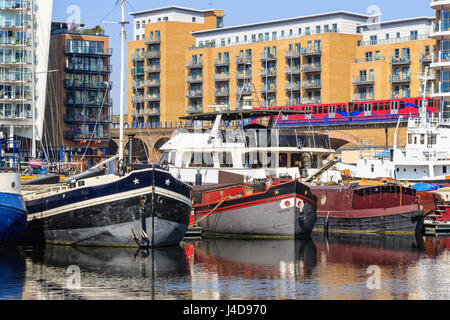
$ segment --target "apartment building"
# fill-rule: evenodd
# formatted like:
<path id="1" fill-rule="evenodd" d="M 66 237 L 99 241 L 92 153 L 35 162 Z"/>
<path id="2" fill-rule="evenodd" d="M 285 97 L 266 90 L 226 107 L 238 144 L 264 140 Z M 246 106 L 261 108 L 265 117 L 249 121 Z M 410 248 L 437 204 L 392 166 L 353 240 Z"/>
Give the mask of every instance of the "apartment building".
<path id="1" fill-rule="evenodd" d="M 40 140 L 42 136 L 46 91 L 47 69 L 50 34 L 50 25 L 53 0 L 44 1 L 24 0 L 0 0 L 0 130 L 8 137 L 23 140 L 22 150 L 31 151 L 29 155 L 33 156 L 33 141 Z"/>
<path id="2" fill-rule="evenodd" d="M 48 90 L 45 123 L 45 144 L 49 151 L 49 156 L 58 161 L 70 161 L 71 155 L 82 154 L 95 155 L 100 153 L 105 155 L 110 137 L 109 133 L 112 113 L 112 100 L 109 95 L 112 85 L 110 78 L 112 68 L 110 61 L 112 54 L 112 50 L 109 46 L 109 39 L 100 27 L 86 28 L 82 25 L 70 25 L 60 22 L 53 22 L 52 26 L 50 50 L 49 69 L 57 71 L 49 75 L 47 90 Z"/>
<path id="3" fill-rule="evenodd" d="M 257 106 L 281 106 L 399 98 L 411 96 L 419 96 L 421 88 L 417 76 L 431 61 L 431 54 L 435 46 L 435 40 L 429 38 L 433 17 L 421 17 L 383 22 L 377 21 L 370 23 L 367 15 L 343 11 L 223 28 L 219 30 L 208 30 L 193 32 L 197 44 L 186 53 L 186 113 L 205 112 L 211 111 L 213 105 L 227 105 L 233 108 L 241 108 L 246 104 Z M 201 81 L 193 81 L 198 73 L 203 75 Z"/>
<path id="4" fill-rule="evenodd" d="M 223 20 L 224 14 L 223 10 L 198 10 L 175 6 L 130 13 L 133 17 L 134 33 L 134 40 L 128 42 L 128 76 L 129 80 L 128 95 L 128 123 L 147 123 L 156 124 L 171 121 L 177 121 L 179 117 L 185 115 L 185 83 L 186 79 L 184 74 L 185 66 L 185 54 L 191 46 L 195 45 L 195 39 L 191 32 L 209 29 L 219 29 L 223 27 Z M 198 74 L 198 78 L 192 80 L 198 80 L 202 76 Z"/>
<path id="5" fill-rule="evenodd" d="M 436 10 L 436 19 L 435 19 L 430 37 L 436 41 L 436 48 L 432 54 L 430 68 L 436 72 L 436 84 L 431 88 L 431 96 L 437 100 L 438 100 L 442 111 L 442 116 L 446 118 L 450 118 L 450 1 L 442 0 L 432 0 L 430 5 L 432 9 Z"/>

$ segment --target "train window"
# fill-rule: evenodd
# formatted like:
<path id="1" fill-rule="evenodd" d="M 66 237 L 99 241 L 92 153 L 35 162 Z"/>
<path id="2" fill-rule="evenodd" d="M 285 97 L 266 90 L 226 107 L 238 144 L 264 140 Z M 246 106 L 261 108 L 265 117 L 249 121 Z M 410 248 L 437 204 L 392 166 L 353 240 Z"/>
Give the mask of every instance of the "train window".
<path id="1" fill-rule="evenodd" d="M 376 111 L 378 110 L 378 103 L 374 103 L 373 106 L 373 110 Z"/>
<path id="2" fill-rule="evenodd" d="M 389 104 L 390 103 L 386 102 L 384 104 L 384 110 L 389 110 Z"/>
<path id="3" fill-rule="evenodd" d="M 318 112 L 319 114 L 323 113 L 323 109 L 322 106 L 319 106 L 318 108 Z"/>
<path id="4" fill-rule="evenodd" d="M 324 106 L 324 111 L 322 112 L 327 113 L 328 113 L 328 106 Z"/>
<path id="5" fill-rule="evenodd" d="M 339 113 L 343 112 L 342 111 L 342 106 L 341 105 L 337 105 L 337 110 L 335 110 Z"/>
<path id="6" fill-rule="evenodd" d="M 391 104 L 391 110 L 398 110 L 398 101 L 392 101 Z"/>
<path id="7" fill-rule="evenodd" d="M 404 109 L 405 105 L 405 101 L 401 100 L 403 101 L 400 101 L 400 109 Z"/>
<path id="8" fill-rule="evenodd" d="M 319 112 L 317 112 L 318 110 L 317 106 L 314 106 L 313 109 L 313 113 L 315 113 L 315 114 Z"/>
<path id="9" fill-rule="evenodd" d="M 364 106 L 361 102 L 361 104 L 359 104 L 358 108 L 359 106 L 358 111 L 362 112 L 363 110 L 364 112 Z"/>

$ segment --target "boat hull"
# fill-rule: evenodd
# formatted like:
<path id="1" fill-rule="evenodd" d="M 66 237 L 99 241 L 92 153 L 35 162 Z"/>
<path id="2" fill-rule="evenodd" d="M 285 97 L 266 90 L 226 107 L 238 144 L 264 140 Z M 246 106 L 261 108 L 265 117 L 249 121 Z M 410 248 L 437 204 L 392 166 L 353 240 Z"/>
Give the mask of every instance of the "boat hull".
<path id="1" fill-rule="evenodd" d="M 421 234 L 423 229 L 424 213 L 417 200 L 414 190 L 406 188 L 401 188 L 397 186 L 369 186 L 353 190 L 350 188 L 344 186 L 340 187 L 312 187 L 312 191 L 318 198 L 317 222 L 314 231 L 345 233 L 368 233 L 391 234 Z"/>
<path id="2" fill-rule="evenodd" d="M 157 171 L 155 178 L 155 197 L 153 201 L 152 176 L 152 170 L 135 171 L 115 182 L 101 186 L 95 186 L 95 191 L 87 189 L 75 190 L 73 194 L 67 194 L 65 203 L 39 212 L 39 208 L 46 205 L 46 198 L 26 201 L 31 214 L 26 242 L 43 240 L 47 243 L 86 246 L 101 246 L 134 247 L 139 246 L 134 237 L 144 238 L 143 229 L 149 241 L 148 246 L 164 246 L 177 245 L 183 238 L 188 228 L 191 209 L 190 187 L 175 179 L 164 171 Z M 93 195 L 80 203 L 75 202 L 78 194 L 82 201 L 82 195 Z M 118 191 L 114 193 L 107 192 L 109 189 Z"/>
<path id="3" fill-rule="evenodd" d="M 195 207 L 195 219 L 200 222 L 197 224 L 202 228 L 204 236 L 252 237 L 273 237 L 282 238 L 287 237 L 291 238 L 309 236 L 313 229 L 316 219 L 316 204 L 308 187 L 295 181 L 289 183 L 272 187 L 264 193 L 226 201 L 211 213 L 209 213 L 218 203 L 207 206 L 199 206 Z"/>
<path id="4" fill-rule="evenodd" d="M 9 193 L 3 193 L 3 191 L 0 195 L 0 244 L 3 245 L 13 244 L 17 242 L 22 236 L 26 226 L 27 220 L 27 211 L 23 200 L 21 195 L 17 194 Z"/>

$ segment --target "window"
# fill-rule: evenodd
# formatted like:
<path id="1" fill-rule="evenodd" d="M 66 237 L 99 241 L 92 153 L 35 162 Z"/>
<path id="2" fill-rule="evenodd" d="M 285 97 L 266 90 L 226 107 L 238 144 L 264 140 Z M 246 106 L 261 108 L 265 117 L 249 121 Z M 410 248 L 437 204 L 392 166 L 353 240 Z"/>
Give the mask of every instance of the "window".
<path id="1" fill-rule="evenodd" d="M 311 34 L 310 29 L 310 27 L 306 27 L 305 29 L 305 33 L 306 35 L 310 35 Z"/>
<path id="2" fill-rule="evenodd" d="M 266 32 L 265 35 L 265 41 L 269 41 L 269 34 L 270 36 L 269 32 Z"/>
<path id="3" fill-rule="evenodd" d="M 168 21 L 168 17 L 164 17 L 163 19 L 164 21 Z"/>
<path id="4" fill-rule="evenodd" d="M 196 22 L 196 17 L 192 17 L 192 22 L 196 23 L 194 22 Z"/>
<path id="5" fill-rule="evenodd" d="M 157 21 L 160 22 L 161 20 L 161 18 L 157 18 Z"/>
<path id="6" fill-rule="evenodd" d="M 136 25 L 136 29 L 140 29 L 140 24 L 139 21 Z"/>
<path id="7" fill-rule="evenodd" d="M 284 38 L 284 30 L 282 30 L 281 33 L 281 38 Z"/>
<path id="8" fill-rule="evenodd" d="M 216 20 L 216 28 L 222 28 L 223 26 L 223 17 L 217 17 Z"/>
<path id="9" fill-rule="evenodd" d="M 385 39 L 388 40 L 390 37 L 389 33 L 386 33 L 385 35 Z"/>
<path id="10" fill-rule="evenodd" d="M 396 38 L 400 38 L 400 32 L 397 32 L 396 34 Z"/>
<path id="11" fill-rule="evenodd" d="M 366 52 L 365 55 L 365 61 L 372 61 L 372 52 Z"/>
<path id="12" fill-rule="evenodd" d="M 377 35 L 371 35 L 370 38 L 370 44 L 377 44 Z"/>
<path id="13" fill-rule="evenodd" d="M 136 35 L 136 40 L 140 40 L 140 36 L 138 35 Z"/>
<path id="14" fill-rule="evenodd" d="M 336 23 L 335 23 L 333 24 L 332 25 L 332 31 L 334 32 L 338 32 L 338 27 Z"/>
<path id="15" fill-rule="evenodd" d="M 321 32 L 321 26 L 316 26 L 316 30 L 315 28 L 316 34 L 322 33 Z"/>
<path id="16" fill-rule="evenodd" d="M 325 33 L 329 32 L 329 25 L 327 24 L 325 25 L 324 26 L 324 31 Z"/>
<path id="17" fill-rule="evenodd" d="M 293 35 L 293 31 L 291 28 L 289 31 L 289 36 L 292 36 Z"/>
<path id="18" fill-rule="evenodd" d="M 272 33 L 272 40 L 276 40 L 277 38 L 277 32 L 275 31 L 273 32 Z"/>
<path id="19" fill-rule="evenodd" d="M 251 38 L 252 36 L 252 42 L 256 42 L 256 34 L 252 34 Z"/>
<path id="20" fill-rule="evenodd" d="M 302 28 L 298 28 L 298 35 L 301 35 L 302 33 Z"/>
<path id="21" fill-rule="evenodd" d="M 418 38 L 418 31 L 416 30 L 412 31 L 410 31 L 410 40 L 417 40 Z"/>

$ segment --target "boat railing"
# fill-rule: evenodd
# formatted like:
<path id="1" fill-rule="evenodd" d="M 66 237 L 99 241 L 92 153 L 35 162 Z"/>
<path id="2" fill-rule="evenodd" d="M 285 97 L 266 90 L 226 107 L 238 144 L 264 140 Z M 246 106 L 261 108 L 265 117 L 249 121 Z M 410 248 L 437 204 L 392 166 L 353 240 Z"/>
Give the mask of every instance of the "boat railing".
<path id="1" fill-rule="evenodd" d="M 0 140 L 0 172 L 20 172 L 20 141 L 12 140 Z"/>

